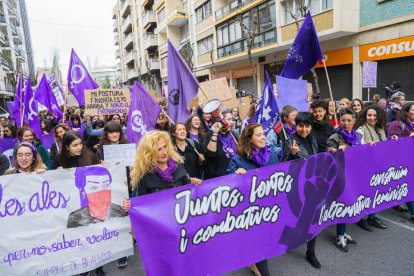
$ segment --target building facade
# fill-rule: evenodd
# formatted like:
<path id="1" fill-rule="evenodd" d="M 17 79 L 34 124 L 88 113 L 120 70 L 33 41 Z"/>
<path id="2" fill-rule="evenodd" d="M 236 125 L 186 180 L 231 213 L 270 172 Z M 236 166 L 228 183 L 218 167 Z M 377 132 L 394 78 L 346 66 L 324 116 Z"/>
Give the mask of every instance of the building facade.
<path id="1" fill-rule="evenodd" d="M 6 106 L 5 102 L 14 98 L 16 85 L 19 73 L 23 73 L 26 77 L 31 77 L 32 81 L 36 82 L 33 56 L 33 52 L 31 46 L 31 40 L 26 8 L 24 0 L 9 0 L 5 1 L 0 1 L 0 47 L 1 51 L 0 56 L 0 106 L 4 107 Z"/>
<path id="2" fill-rule="evenodd" d="M 107 83 L 110 87 L 109 88 L 122 86 L 121 85 L 121 76 L 120 72 L 117 67 L 105 66 L 101 66 L 99 67 L 93 68 L 90 72 L 91 75 L 94 79 L 99 85 L 101 87 L 105 86 L 103 85 Z"/>
<path id="3" fill-rule="evenodd" d="M 308 0 L 190 0 L 186 1 L 174 0 L 145 0 L 136 5 L 147 10 L 148 14 L 155 15 L 156 22 L 151 21 L 138 30 L 144 33 L 148 30 L 159 43 L 156 47 L 154 38 L 154 53 L 158 55 L 160 75 L 166 82 L 167 70 L 167 54 L 166 43 L 169 38 L 176 47 L 185 51 L 180 51 L 199 81 L 221 77 L 225 77 L 230 85 L 257 96 L 261 94 L 266 70 L 275 83 L 275 76 L 281 73 L 288 52 L 303 18 L 303 14 L 298 11 L 301 5 L 308 4 Z M 385 96 L 381 87 L 395 81 L 400 83 L 409 100 L 414 100 L 414 82 L 413 78 L 414 68 L 414 5 L 408 0 L 357 0 L 353 1 L 333 0 L 312 0 L 308 8 L 312 15 L 325 58 L 334 97 L 337 101 L 342 97 L 368 99 L 367 88 L 363 88 L 363 61 L 376 61 L 378 66 L 377 79 L 377 88 L 372 88 L 371 92 Z M 329 94 L 326 74 L 322 64 L 317 64 L 315 69 L 322 97 L 326 98 Z M 314 84 L 314 77 L 309 73 L 302 77 Z"/>

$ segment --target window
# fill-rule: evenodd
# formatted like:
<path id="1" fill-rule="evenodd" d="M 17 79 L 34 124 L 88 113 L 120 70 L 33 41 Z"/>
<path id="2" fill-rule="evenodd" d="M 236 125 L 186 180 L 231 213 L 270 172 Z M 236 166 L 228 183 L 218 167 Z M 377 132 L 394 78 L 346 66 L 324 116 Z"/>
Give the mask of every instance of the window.
<path id="1" fill-rule="evenodd" d="M 282 11 L 284 16 L 283 20 L 284 24 L 288 24 L 293 22 L 296 20 L 292 17 L 291 12 L 292 12 L 298 20 L 302 19 L 298 10 L 299 6 L 299 0 L 288 0 L 282 3 Z M 313 15 L 320 13 L 333 8 L 333 0 L 312 0 L 308 9 L 311 13 Z M 309 0 L 305 0 L 305 4 L 307 5 Z"/>
<path id="2" fill-rule="evenodd" d="M 259 19 L 259 31 L 261 32 L 267 30 L 276 26 L 276 13 L 275 6 L 274 2 L 272 3 L 265 4 L 260 6 L 258 11 Z"/>
<path id="3" fill-rule="evenodd" d="M 213 37 L 212 35 L 210 36 L 205 38 L 198 41 L 197 43 L 198 51 L 198 55 L 201 55 L 212 51 L 213 47 Z"/>
<path id="4" fill-rule="evenodd" d="M 212 11 L 211 1 L 208 1 L 196 9 L 197 23 L 203 20 L 211 15 Z"/>

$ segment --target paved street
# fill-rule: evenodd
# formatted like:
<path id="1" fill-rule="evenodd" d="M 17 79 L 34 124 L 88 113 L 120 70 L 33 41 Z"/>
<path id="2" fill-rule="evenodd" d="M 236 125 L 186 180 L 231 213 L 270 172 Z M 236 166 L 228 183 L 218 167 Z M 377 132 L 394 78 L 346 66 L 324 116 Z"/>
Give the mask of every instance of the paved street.
<path id="1" fill-rule="evenodd" d="M 332 238 L 335 231 L 335 227 L 328 228 L 319 235 L 317 245 L 317 255 L 322 265 L 321 269 L 317 270 L 310 266 L 305 259 L 306 246 L 303 246 L 284 255 L 274 258 L 270 262 L 270 271 L 272 275 L 389 275 L 414 275 L 414 265 L 412 256 L 414 252 L 414 225 L 409 219 L 409 215 L 405 214 L 401 214 L 393 210 L 387 210 L 379 214 L 384 223 L 389 227 L 386 230 L 374 229 L 374 232 L 369 233 L 354 225 L 350 226 L 348 232 L 358 243 L 357 247 L 351 247 L 349 253 L 344 253 L 338 250 L 332 243 Z M 130 257 L 128 263 L 128 267 L 122 270 L 118 269 L 115 262 L 109 264 L 104 267 L 105 272 L 109 275 L 145 275 L 142 263 L 137 252 L 134 257 Z M 225 275 L 232 276 L 246 276 L 253 275 L 246 267 Z"/>

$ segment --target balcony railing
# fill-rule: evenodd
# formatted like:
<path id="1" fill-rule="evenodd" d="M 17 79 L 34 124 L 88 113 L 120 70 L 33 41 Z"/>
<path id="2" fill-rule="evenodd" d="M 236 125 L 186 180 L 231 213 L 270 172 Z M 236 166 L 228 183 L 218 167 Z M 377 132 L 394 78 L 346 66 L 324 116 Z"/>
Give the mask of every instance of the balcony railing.
<path id="1" fill-rule="evenodd" d="M 144 13 L 143 14 L 143 24 L 144 28 L 148 25 L 152 23 L 156 23 L 156 12 L 154 11 L 148 11 Z"/>
<path id="2" fill-rule="evenodd" d="M 118 29 L 118 21 L 116 21 L 118 20 L 114 21 L 113 26 L 113 30 L 115 33 Z"/>
<path id="3" fill-rule="evenodd" d="M 13 85 L 9 84 L 6 84 L 5 86 L 5 90 L 9 92 L 14 92 L 14 90 Z"/>
<path id="4" fill-rule="evenodd" d="M 6 17 L 4 15 L 0 15 L 0 23 L 6 23 Z"/>
<path id="5" fill-rule="evenodd" d="M 129 11 L 130 13 L 130 2 L 129 0 L 125 0 L 122 4 L 121 8 L 121 12 L 122 16 L 124 16 L 128 14 Z"/>
<path id="6" fill-rule="evenodd" d="M 116 59 L 120 58 L 120 51 L 118 48 L 115 52 L 115 57 Z"/>
<path id="7" fill-rule="evenodd" d="M 125 58 L 125 63 L 128 64 L 129 64 L 135 60 L 135 54 L 134 56 L 135 51 L 132 50 L 132 51 L 126 53 Z"/>
<path id="8" fill-rule="evenodd" d="M 11 67 L 11 63 L 7 58 L 2 55 L 0 55 L 0 62 L 2 65 L 6 65 L 5 66 L 10 68 Z"/>
<path id="9" fill-rule="evenodd" d="M 148 59 L 149 66 L 151 70 L 160 70 L 160 63 L 159 59 L 155 58 L 152 58 Z"/>
<path id="10" fill-rule="evenodd" d="M 128 29 L 132 28 L 132 21 L 131 16 L 129 16 L 123 20 L 122 25 L 122 29 L 125 33 Z"/>
<path id="11" fill-rule="evenodd" d="M 129 45 L 130 47 L 133 41 L 132 40 L 132 34 L 130 33 L 129 35 L 125 36 L 124 37 L 124 42 L 123 44 L 125 48 L 129 48 Z"/>
<path id="12" fill-rule="evenodd" d="M 253 1 L 254 0 L 233 0 L 228 4 L 222 7 L 215 11 L 216 20 L 223 18 L 225 16 L 235 10 L 244 6 L 249 3 Z"/>
<path id="13" fill-rule="evenodd" d="M 137 70 L 128 70 L 127 72 L 127 76 L 128 80 L 131 79 L 132 79 L 138 76 L 137 72 L 135 71 Z"/>
<path id="14" fill-rule="evenodd" d="M 158 45 L 158 35 L 156 34 L 146 34 L 144 37 L 144 49 L 148 49 L 152 47 L 157 47 Z"/>
<path id="15" fill-rule="evenodd" d="M 114 44 L 117 45 L 119 44 L 119 39 L 118 35 L 115 35 L 114 40 Z"/>

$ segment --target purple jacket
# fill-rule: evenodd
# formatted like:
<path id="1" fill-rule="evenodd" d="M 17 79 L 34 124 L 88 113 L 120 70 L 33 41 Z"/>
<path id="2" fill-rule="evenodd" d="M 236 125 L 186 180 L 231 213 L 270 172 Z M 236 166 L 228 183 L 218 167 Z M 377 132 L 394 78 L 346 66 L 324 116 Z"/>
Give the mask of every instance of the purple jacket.
<path id="1" fill-rule="evenodd" d="M 405 137 L 410 136 L 410 133 L 414 132 L 414 129 L 413 129 L 408 125 L 406 123 L 399 120 L 396 120 L 389 125 L 387 133 L 387 136 L 390 137 L 394 135 L 398 136 L 399 137 Z"/>

